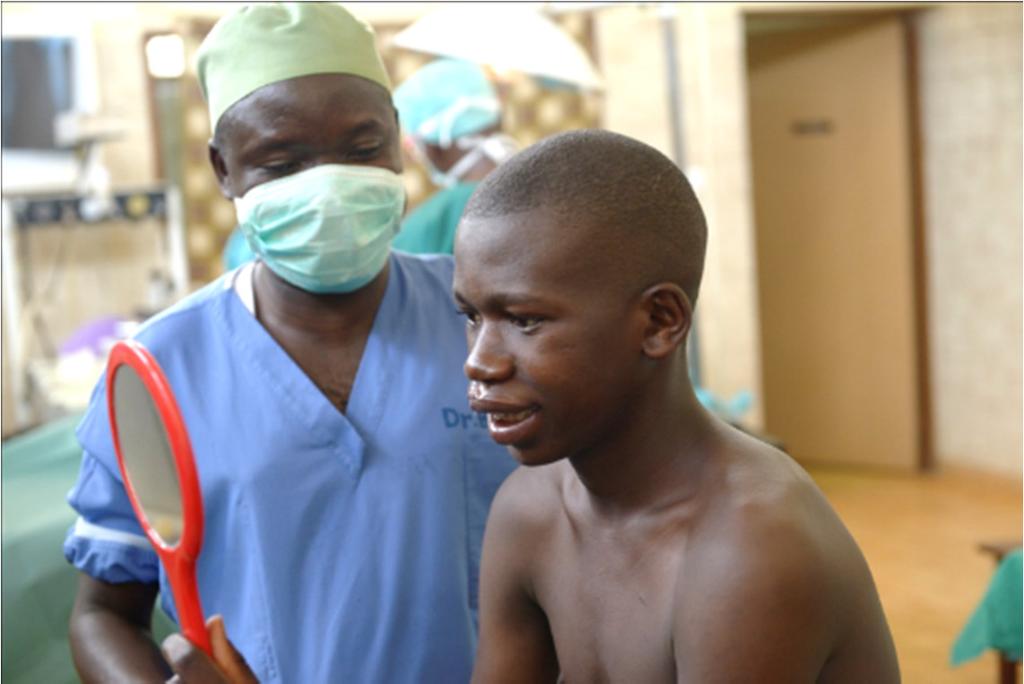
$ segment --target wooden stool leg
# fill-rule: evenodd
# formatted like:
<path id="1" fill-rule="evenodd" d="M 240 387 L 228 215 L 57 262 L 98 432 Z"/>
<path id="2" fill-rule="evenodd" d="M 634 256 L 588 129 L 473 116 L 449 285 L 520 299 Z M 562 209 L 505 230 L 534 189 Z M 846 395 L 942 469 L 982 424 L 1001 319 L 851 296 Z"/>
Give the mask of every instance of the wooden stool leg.
<path id="1" fill-rule="evenodd" d="M 1000 684 L 1017 684 L 1018 680 L 1017 675 L 1018 667 L 1018 663 L 1011 661 L 1000 655 L 999 662 L 999 680 Z"/>

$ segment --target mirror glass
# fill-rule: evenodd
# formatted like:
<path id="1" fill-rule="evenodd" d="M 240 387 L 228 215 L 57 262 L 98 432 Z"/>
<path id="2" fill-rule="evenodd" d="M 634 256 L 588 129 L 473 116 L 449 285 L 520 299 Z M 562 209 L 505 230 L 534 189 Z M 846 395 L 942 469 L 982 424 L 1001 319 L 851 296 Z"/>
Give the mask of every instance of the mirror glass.
<path id="1" fill-rule="evenodd" d="M 172 546 L 179 540 L 183 529 L 182 498 L 173 456 L 168 438 L 153 399 L 135 370 L 129 366 L 121 364 L 115 371 L 113 391 L 115 418 L 125 469 L 149 525 L 167 545 Z"/>

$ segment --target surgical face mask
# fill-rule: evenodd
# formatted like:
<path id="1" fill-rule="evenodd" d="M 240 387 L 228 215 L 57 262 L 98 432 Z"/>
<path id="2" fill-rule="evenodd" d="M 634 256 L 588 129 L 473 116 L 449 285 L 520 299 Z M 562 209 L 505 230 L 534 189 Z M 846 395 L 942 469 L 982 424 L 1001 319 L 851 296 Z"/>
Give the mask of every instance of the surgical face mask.
<path id="1" fill-rule="evenodd" d="M 519 147 L 515 140 L 506 134 L 497 133 L 486 136 L 480 135 L 467 135 L 455 140 L 455 146 L 469 151 L 446 171 L 442 171 L 436 168 L 430 160 L 425 151 L 417 145 L 423 162 L 433 183 L 441 187 L 451 187 L 458 183 L 480 159 L 486 157 L 492 160 L 498 166 L 518 151 Z"/>
<path id="2" fill-rule="evenodd" d="M 475 135 L 465 136 L 456 141 L 456 146 L 464 149 L 467 148 L 478 149 L 497 164 L 501 164 L 518 151 L 519 146 L 515 139 L 504 133 L 494 133 L 486 136 Z"/>
<path id="3" fill-rule="evenodd" d="M 404 186 L 398 174 L 378 167 L 326 164 L 256 186 L 234 202 L 239 223 L 253 251 L 281 278 L 301 289 L 315 293 L 340 293 L 358 290 L 379 274 L 387 260 L 391 242 L 398 231 L 405 200 Z"/>

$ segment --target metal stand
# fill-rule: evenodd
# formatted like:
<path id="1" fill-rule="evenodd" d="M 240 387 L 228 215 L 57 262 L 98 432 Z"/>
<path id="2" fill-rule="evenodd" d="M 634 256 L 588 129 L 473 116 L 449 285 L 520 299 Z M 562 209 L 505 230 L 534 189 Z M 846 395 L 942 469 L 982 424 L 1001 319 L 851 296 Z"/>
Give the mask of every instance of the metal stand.
<path id="1" fill-rule="evenodd" d="M 660 11 L 666 66 L 666 73 L 673 160 L 679 168 L 685 172 L 685 151 L 682 98 L 679 82 L 678 55 L 676 40 L 676 8 L 668 4 L 661 4 Z M 690 378 L 695 387 L 701 386 L 701 370 L 700 349 L 698 337 L 698 317 L 694 311 L 687 340 L 687 356 Z"/>
<path id="2" fill-rule="evenodd" d="M 189 277 L 185 238 L 184 214 L 180 190 L 172 186 L 117 192 L 105 198 L 81 194 L 73 195 L 8 197 L 3 199 L 0 241 L 2 248 L 2 321 L 6 331 L 4 352 L 10 373 L 4 377 L 4 384 L 9 387 L 13 408 L 11 414 L 19 430 L 33 422 L 33 391 L 28 371 L 30 353 L 19 328 L 24 322 L 26 305 L 36 293 L 31 292 L 32 265 L 25 252 L 28 240 L 22 240 L 23 232 L 39 226 L 78 226 L 116 221 L 132 222 L 154 218 L 164 219 L 164 234 L 160 249 L 173 298 L 177 299 L 188 293 Z M 45 322 L 40 319 L 31 324 L 46 338 Z M 48 349 L 47 356 L 56 356 L 56 349 Z M 140 284 L 139 291 L 144 291 L 144 284 Z"/>

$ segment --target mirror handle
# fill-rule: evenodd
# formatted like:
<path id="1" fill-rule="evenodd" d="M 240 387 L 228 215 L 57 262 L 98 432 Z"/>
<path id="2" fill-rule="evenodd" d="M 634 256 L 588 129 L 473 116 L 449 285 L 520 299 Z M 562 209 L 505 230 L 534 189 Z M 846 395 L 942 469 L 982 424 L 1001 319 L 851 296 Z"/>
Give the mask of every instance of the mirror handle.
<path id="1" fill-rule="evenodd" d="M 188 557 L 184 554 L 174 554 L 169 560 L 174 569 L 168 573 L 182 634 L 213 659 L 210 637 L 206 627 L 196 580 L 195 567 L 195 559 Z"/>

